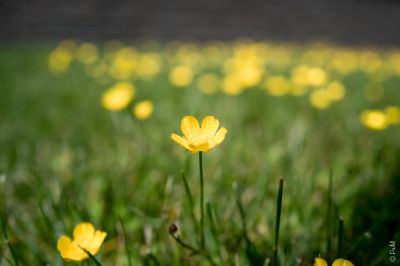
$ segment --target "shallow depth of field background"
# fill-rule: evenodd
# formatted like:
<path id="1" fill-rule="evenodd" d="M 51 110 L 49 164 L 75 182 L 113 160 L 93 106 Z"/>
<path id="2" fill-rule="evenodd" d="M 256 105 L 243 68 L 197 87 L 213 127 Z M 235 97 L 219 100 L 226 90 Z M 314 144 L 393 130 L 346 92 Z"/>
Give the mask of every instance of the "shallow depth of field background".
<path id="1" fill-rule="evenodd" d="M 345 222 L 345 256 L 356 265 L 387 265 L 389 257 L 389 241 L 400 240 L 399 220 L 400 150 L 400 46 L 390 39 L 390 44 L 376 43 L 372 37 L 365 42 L 337 44 L 335 40 L 321 41 L 315 36 L 300 41 L 289 39 L 255 41 L 245 37 L 202 40 L 149 38 L 145 40 L 101 39 L 85 39 L 82 34 L 61 36 L 35 38 L 34 33 L 26 34 L 27 41 L 21 41 L 24 35 L 13 35 L 3 29 L 2 39 L 12 39 L 0 43 L 0 195 L 2 226 L 8 233 L 8 241 L 0 234 L 0 265 L 13 265 L 8 243 L 13 246 L 21 265 L 73 265 L 62 260 L 56 248 L 57 239 L 63 233 L 71 234 L 76 223 L 88 221 L 109 234 L 98 257 L 105 265 L 127 265 L 128 255 L 135 265 L 199 265 L 208 265 L 205 260 L 182 249 L 168 234 L 168 224 L 178 223 L 183 240 L 195 244 L 195 238 L 180 173 L 185 172 L 196 200 L 199 194 L 197 157 L 178 146 L 169 138 L 172 132 L 180 133 L 180 119 L 186 115 L 193 115 L 200 119 L 207 115 L 214 115 L 228 131 L 225 141 L 211 152 L 204 154 L 206 201 L 211 203 L 215 211 L 218 241 L 207 231 L 207 248 L 226 265 L 248 265 L 239 213 L 235 201 L 234 187 L 238 188 L 245 211 L 249 237 L 260 254 L 268 258 L 272 255 L 276 197 L 279 177 L 284 177 L 285 182 L 280 237 L 280 265 L 312 265 L 315 256 L 326 257 L 327 228 L 330 223 L 334 251 L 336 246 L 337 217 L 341 214 Z M 103 94 L 115 85 L 124 86 L 128 83 L 134 87 L 134 97 L 127 107 L 119 111 L 109 111 L 102 103 Z M 134 110 L 141 101 L 151 101 L 154 107 L 149 117 L 140 117 Z M 333 216 L 327 219 L 327 193 L 330 174 L 332 178 Z M 127 234 L 122 234 L 121 219 Z M 126 242 L 130 248 L 127 255 Z"/>

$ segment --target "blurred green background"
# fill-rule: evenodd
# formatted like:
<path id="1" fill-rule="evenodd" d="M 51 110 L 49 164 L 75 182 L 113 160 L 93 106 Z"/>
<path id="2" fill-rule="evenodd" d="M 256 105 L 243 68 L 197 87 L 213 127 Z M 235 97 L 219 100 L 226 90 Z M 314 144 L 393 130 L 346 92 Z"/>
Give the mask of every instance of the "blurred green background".
<path id="1" fill-rule="evenodd" d="M 307 44 L 239 41 L 235 42 L 156 42 L 124 43 L 120 42 L 90 43 L 69 40 L 56 44 L 1 44 L 0 49 L 0 165 L 1 212 L 3 231 L 8 232 L 8 242 L 2 233 L 0 244 L 0 265 L 14 265 L 10 245 L 20 265 L 71 265 L 61 259 L 55 245 L 61 234 L 71 235 L 74 226 L 84 220 L 109 233 L 98 258 L 104 265 L 127 265 L 129 258 L 134 265 L 210 265 L 202 256 L 192 256 L 172 239 L 167 230 L 170 223 L 178 223 L 182 239 L 195 245 L 196 237 L 180 174 L 184 170 L 198 207 L 199 194 L 197 157 L 178 146 L 169 138 L 172 132 L 180 133 L 180 120 L 186 115 L 193 115 L 200 119 L 207 115 L 214 115 L 228 131 L 225 142 L 204 156 L 206 201 L 210 203 L 215 213 L 216 234 L 207 228 L 207 249 L 219 265 L 249 265 L 251 261 L 248 256 L 233 187 L 237 186 L 245 212 L 249 238 L 259 254 L 266 258 L 272 257 L 277 187 L 280 176 L 285 179 L 280 238 L 280 265 L 312 265 L 315 257 L 335 258 L 338 216 L 342 215 L 345 222 L 345 256 L 356 265 L 383 265 L 389 262 L 389 241 L 399 240 L 400 197 L 397 192 L 400 181 L 400 50 L 356 46 L 348 47 L 322 43 Z M 332 176 L 332 214 L 327 216 L 329 176 Z M 332 234 L 332 249 L 328 250 L 327 237 Z"/>

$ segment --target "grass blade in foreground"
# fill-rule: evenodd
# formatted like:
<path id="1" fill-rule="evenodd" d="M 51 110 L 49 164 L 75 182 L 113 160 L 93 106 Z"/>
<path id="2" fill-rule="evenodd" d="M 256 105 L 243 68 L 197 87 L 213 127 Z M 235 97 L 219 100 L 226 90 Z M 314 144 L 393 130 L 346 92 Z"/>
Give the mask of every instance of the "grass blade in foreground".
<path id="1" fill-rule="evenodd" d="M 337 258 L 342 258 L 343 256 L 343 250 L 344 232 L 344 221 L 342 216 L 340 216 L 339 219 L 338 237 L 338 243 Z"/>
<path id="2" fill-rule="evenodd" d="M 281 176 L 279 183 L 279 187 L 277 199 L 276 219 L 275 230 L 275 243 L 274 247 L 273 264 L 271 265 L 275 266 L 279 264 L 277 264 L 278 254 L 278 250 L 279 230 L 280 226 L 281 208 L 282 204 L 283 184 L 283 179 Z"/>

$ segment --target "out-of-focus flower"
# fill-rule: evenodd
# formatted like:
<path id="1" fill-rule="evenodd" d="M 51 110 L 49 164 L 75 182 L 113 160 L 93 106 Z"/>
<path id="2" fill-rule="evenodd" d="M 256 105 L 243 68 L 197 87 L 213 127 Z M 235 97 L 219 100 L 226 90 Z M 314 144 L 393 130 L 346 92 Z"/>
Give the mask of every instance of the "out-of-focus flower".
<path id="1" fill-rule="evenodd" d="M 172 84 L 178 87 L 185 87 L 189 85 L 192 81 L 193 77 L 193 72 L 191 68 L 187 66 L 183 65 L 180 65 L 175 67 L 170 71 L 169 75 L 169 79 Z"/>
<path id="2" fill-rule="evenodd" d="M 366 127 L 375 130 L 382 130 L 386 128 L 387 128 L 388 124 L 385 113 L 383 111 L 377 110 L 367 110 L 363 112 L 362 113 L 360 117 L 361 123 Z"/>
<path id="3" fill-rule="evenodd" d="M 138 102 L 134 107 L 133 112 L 135 116 L 138 120 L 144 120 L 149 118 L 152 114 L 154 109 L 154 103 L 148 100 L 143 100 L 145 101 Z"/>
<path id="4" fill-rule="evenodd" d="M 48 66 L 51 72 L 58 74 L 66 72 L 69 69 L 71 61 L 72 61 L 73 57 L 72 51 L 64 47 L 59 47 L 50 53 L 48 60 Z"/>
<path id="5" fill-rule="evenodd" d="M 161 68 L 162 61 L 161 56 L 155 53 L 147 53 L 142 55 L 141 54 L 138 64 L 137 72 L 138 76 L 139 76 L 144 79 L 150 79 L 152 78 L 160 72 Z"/>
<path id="6" fill-rule="evenodd" d="M 271 95 L 276 96 L 282 96 L 290 92 L 290 85 L 288 80 L 285 77 L 281 76 L 274 76 L 267 79 L 265 84 L 265 88 Z"/>
<path id="7" fill-rule="evenodd" d="M 130 83 L 124 82 L 120 82 L 115 85 L 103 93 L 102 99 L 102 103 L 103 107 L 109 110 L 113 111 L 117 111 L 126 108 L 128 105 L 132 100 L 134 96 L 135 91 L 135 87 Z"/>
<path id="8" fill-rule="evenodd" d="M 94 256 L 96 254 L 97 254 L 107 234 L 107 233 L 99 230 L 95 230 L 94 226 L 90 223 L 79 223 L 75 228 L 73 232 L 73 239 L 63 234 L 58 240 L 57 244 L 57 248 L 63 258 L 67 260 L 80 261 L 88 258 L 89 256 L 87 252 Z"/>
<path id="9" fill-rule="evenodd" d="M 129 80 L 133 75 L 134 74 L 137 67 L 137 54 L 136 50 L 130 47 L 126 47 L 119 49 L 113 56 L 110 69 L 110 74 L 115 78 L 119 80 Z"/>
<path id="10" fill-rule="evenodd" d="M 90 64 L 94 62 L 98 59 L 98 53 L 96 45 L 92 43 L 83 43 L 79 48 L 77 52 L 77 57 L 79 61 L 85 64 Z"/>
<path id="11" fill-rule="evenodd" d="M 332 266 L 354 266 L 353 263 L 347 260 L 343 259 L 336 259 L 332 264 Z M 320 258 L 315 258 L 314 266 L 328 266 L 327 262 L 324 259 Z"/>
<path id="12" fill-rule="evenodd" d="M 309 69 L 307 73 L 307 77 L 310 85 L 315 86 L 320 86 L 324 84 L 327 80 L 327 75 L 325 71 L 321 68 L 317 67 L 313 67 Z"/>
<path id="13" fill-rule="evenodd" d="M 309 97 L 309 100 L 312 106 L 318 109 L 325 109 L 328 107 L 329 107 L 331 101 L 330 98 L 329 93 L 324 89 L 317 89 L 313 91 L 312 91 Z"/>
<path id="14" fill-rule="evenodd" d="M 231 96 L 240 94 L 243 90 L 243 87 L 241 87 L 240 82 L 238 82 L 235 76 L 231 75 L 227 75 L 223 80 L 222 85 L 223 92 L 228 95 L 232 95 Z"/>
<path id="15" fill-rule="evenodd" d="M 400 108 L 395 106 L 389 106 L 385 108 L 385 112 L 386 118 L 388 124 L 396 124 L 400 123 Z"/>
<path id="16" fill-rule="evenodd" d="M 327 93 L 330 100 L 334 101 L 338 101 L 342 99 L 345 95 L 346 91 L 344 85 L 341 83 L 337 81 L 335 81 L 330 83 L 329 83 L 326 88 Z"/>
<path id="17" fill-rule="evenodd" d="M 214 74 L 208 73 L 199 77 L 197 81 L 197 86 L 201 92 L 207 95 L 210 95 L 215 93 L 218 89 L 219 83 L 219 81 L 218 77 Z"/>
<path id="18" fill-rule="evenodd" d="M 180 145 L 189 151 L 193 153 L 200 152 L 207 152 L 223 142 L 224 139 L 227 132 L 227 129 L 223 127 L 218 130 L 219 125 L 219 121 L 215 117 L 211 116 L 207 116 L 203 119 L 200 127 L 198 120 L 192 116 L 185 116 L 181 122 L 181 129 L 184 136 L 180 136 L 174 133 L 171 134 L 171 138 Z"/>

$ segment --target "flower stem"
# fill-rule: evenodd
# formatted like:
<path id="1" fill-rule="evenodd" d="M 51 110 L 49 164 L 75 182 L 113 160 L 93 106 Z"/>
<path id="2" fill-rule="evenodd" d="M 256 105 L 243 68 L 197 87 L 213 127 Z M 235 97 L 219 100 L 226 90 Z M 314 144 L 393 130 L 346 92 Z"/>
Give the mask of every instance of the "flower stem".
<path id="1" fill-rule="evenodd" d="M 282 204 L 283 184 L 283 178 L 281 178 L 279 183 L 279 187 L 277 199 L 276 219 L 275 230 L 275 243 L 274 247 L 273 264 L 271 265 L 275 266 L 279 264 L 277 262 L 278 258 L 278 250 L 279 230 L 280 226 L 281 208 Z"/>
<path id="2" fill-rule="evenodd" d="M 203 171 L 202 152 L 199 152 L 199 158 L 200 178 L 200 238 L 201 248 L 203 251 L 205 247 L 204 228 L 204 188 Z"/>

